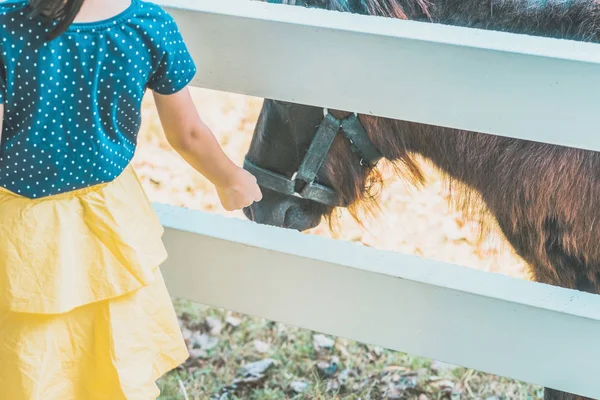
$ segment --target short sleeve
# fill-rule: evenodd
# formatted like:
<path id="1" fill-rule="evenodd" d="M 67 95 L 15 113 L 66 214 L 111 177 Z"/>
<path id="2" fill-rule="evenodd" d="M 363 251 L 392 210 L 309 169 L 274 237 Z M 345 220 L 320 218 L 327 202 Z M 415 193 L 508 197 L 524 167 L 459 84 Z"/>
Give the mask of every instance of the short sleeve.
<path id="1" fill-rule="evenodd" d="M 160 43 L 160 52 L 161 56 L 148 82 L 148 87 L 157 93 L 166 95 L 175 93 L 183 89 L 192 80 L 196 73 L 196 67 L 177 25 L 170 15 L 165 24 L 166 33 Z"/>

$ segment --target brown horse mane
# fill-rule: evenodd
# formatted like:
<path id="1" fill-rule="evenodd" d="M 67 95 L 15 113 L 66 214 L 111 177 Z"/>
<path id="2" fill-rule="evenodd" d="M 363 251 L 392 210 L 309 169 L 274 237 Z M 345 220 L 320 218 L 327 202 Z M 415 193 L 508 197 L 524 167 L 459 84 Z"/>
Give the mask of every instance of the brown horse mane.
<path id="1" fill-rule="evenodd" d="M 436 171 L 441 179 L 449 206 L 462 213 L 466 219 L 479 222 L 478 240 L 482 240 L 491 230 L 497 230 L 497 222 L 490 213 L 480 194 L 472 187 L 464 183 L 459 176 L 454 176 L 431 161 L 425 156 L 411 150 L 412 145 L 398 139 L 393 132 L 401 132 L 407 129 L 407 125 L 418 135 L 422 135 L 425 141 L 430 140 L 431 136 L 444 135 L 459 135 L 466 139 L 464 135 L 473 135 L 480 136 L 485 134 L 450 130 L 430 125 L 417 124 L 370 116 L 360 115 L 361 120 L 372 139 L 381 149 L 385 149 L 385 158 L 383 168 L 391 168 L 395 176 L 401 177 L 407 184 L 418 189 L 423 189 L 427 184 L 427 175 L 423 168 L 427 166 Z M 382 210 L 377 200 L 380 193 L 384 186 L 384 177 L 380 168 L 364 169 L 351 169 L 352 173 L 347 176 L 356 183 L 352 186 L 342 182 L 337 190 L 342 193 L 348 193 L 348 187 L 354 187 L 352 197 L 359 200 L 353 203 L 349 209 L 350 215 L 363 227 L 363 218 L 376 216 Z M 343 160 L 348 157 L 354 157 L 341 142 L 339 147 L 332 152 L 332 169 L 339 171 L 342 164 L 347 167 L 343 170 L 348 170 L 347 165 L 357 160 Z M 337 227 L 330 223 L 330 226 L 337 231 Z M 366 181 L 367 185 L 360 185 Z M 446 132 L 437 132 L 442 129 Z"/>
<path id="2" fill-rule="evenodd" d="M 361 0 L 357 2 L 359 6 L 353 10 L 348 10 L 348 1 L 344 0 L 331 0 L 328 8 L 341 11 L 352 11 L 375 16 L 394 18 L 406 20 L 408 17 L 404 7 L 396 0 Z M 429 9 L 430 3 L 426 0 L 414 0 L 414 6 L 416 6 L 420 12 L 430 17 Z"/>

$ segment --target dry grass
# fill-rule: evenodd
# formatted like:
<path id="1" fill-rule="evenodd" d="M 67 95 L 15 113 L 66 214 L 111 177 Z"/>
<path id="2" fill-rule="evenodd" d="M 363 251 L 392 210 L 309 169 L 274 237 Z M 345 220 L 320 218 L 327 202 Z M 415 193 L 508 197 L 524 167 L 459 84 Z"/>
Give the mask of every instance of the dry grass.
<path id="1" fill-rule="evenodd" d="M 236 398 L 222 390 L 235 378 L 237 368 L 247 362 L 270 356 L 279 362 L 258 385 L 238 390 L 239 398 L 258 399 L 275 399 L 292 398 L 293 394 L 289 389 L 291 381 L 302 379 L 309 383 L 308 392 L 296 398 L 324 399 L 357 399 L 445 397 L 474 399 L 495 396 L 508 399 L 538 398 L 538 389 L 520 383 L 459 368 L 444 369 L 442 373 L 428 360 L 376 349 L 339 339 L 330 351 L 317 354 L 313 348 L 311 332 L 287 327 L 258 319 L 240 317 L 244 322 L 236 327 L 228 326 L 214 335 L 209 334 L 205 324 L 208 315 L 222 322 L 228 316 L 223 310 L 208 309 L 178 300 L 176 306 L 186 329 L 195 334 L 205 333 L 219 341 L 218 345 L 209 351 L 195 352 L 192 362 L 162 379 L 163 399 L 184 399 L 179 378 L 183 383 L 189 399 Z M 423 190 L 415 190 L 386 171 L 386 187 L 381 196 L 381 215 L 365 220 L 365 228 L 360 228 L 346 212 L 340 211 L 340 240 L 359 242 L 368 246 L 420 256 L 520 278 L 526 278 L 525 263 L 493 232 L 483 240 L 478 239 L 478 221 L 471 221 L 448 204 L 448 195 L 440 178 L 430 166 L 424 165 L 430 179 Z M 161 202 L 216 213 L 225 214 L 212 187 L 173 152 L 165 141 L 150 96 L 145 99 L 143 129 L 139 140 L 140 145 L 134 164 L 152 201 Z M 193 96 L 201 116 L 214 131 L 227 154 L 240 164 L 243 160 L 261 105 L 260 99 L 194 89 Z M 340 357 L 340 368 L 333 376 L 324 378 L 317 376 L 315 366 L 318 360 L 330 361 L 333 356 Z M 454 390 L 445 389 L 431 376 L 440 375 L 454 385 Z M 332 236 L 324 224 L 307 233 L 325 236 Z M 341 370 L 352 371 L 343 385 L 337 387 Z M 269 351 L 261 353 L 255 344 L 255 339 L 268 344 Z M 227 214 L 243 218 L 241 212 Z"/>

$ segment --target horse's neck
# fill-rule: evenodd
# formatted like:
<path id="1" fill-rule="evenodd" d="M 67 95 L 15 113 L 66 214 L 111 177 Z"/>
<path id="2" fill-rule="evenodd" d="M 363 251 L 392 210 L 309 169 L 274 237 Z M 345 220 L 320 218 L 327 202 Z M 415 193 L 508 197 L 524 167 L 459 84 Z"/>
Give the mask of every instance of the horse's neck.
<path id="1" fill-rule="evenodd" d="M 419 155 L 430 161 L 438 168 L 450 177 L 472 187 L 482 189 L 481 184 L 500 161 L 499 158 L 502 153 L 502 148 L 505 148 L 512 139 L 491 135 L 463 131 L 403 121 L 389 121 L 379 126 L 385 129 L 379 139 L 374 140 L 376 145 L 381 146 L 385 157 L 393 161 L 400 161 L 406 165 L 416 164 L 414 155 Z"/>

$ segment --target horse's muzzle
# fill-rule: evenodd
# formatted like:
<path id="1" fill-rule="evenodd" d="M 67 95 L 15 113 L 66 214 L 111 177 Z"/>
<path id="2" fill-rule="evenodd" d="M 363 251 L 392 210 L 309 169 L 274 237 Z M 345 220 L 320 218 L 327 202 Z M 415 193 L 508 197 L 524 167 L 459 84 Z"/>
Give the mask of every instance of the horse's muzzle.
<path id="1" fill-rule="evenodd" d="M 268 225 L 301 231 L 307 230 L 317 226 L 321 220 L 321 215 L 314 215 L 310 211 L 306 200 L 296 197 L 283 195 L 269 190 L 263 190 L 263 199 L 244 209 L 244 213 L 248 219 L 258 223 Z"/>

